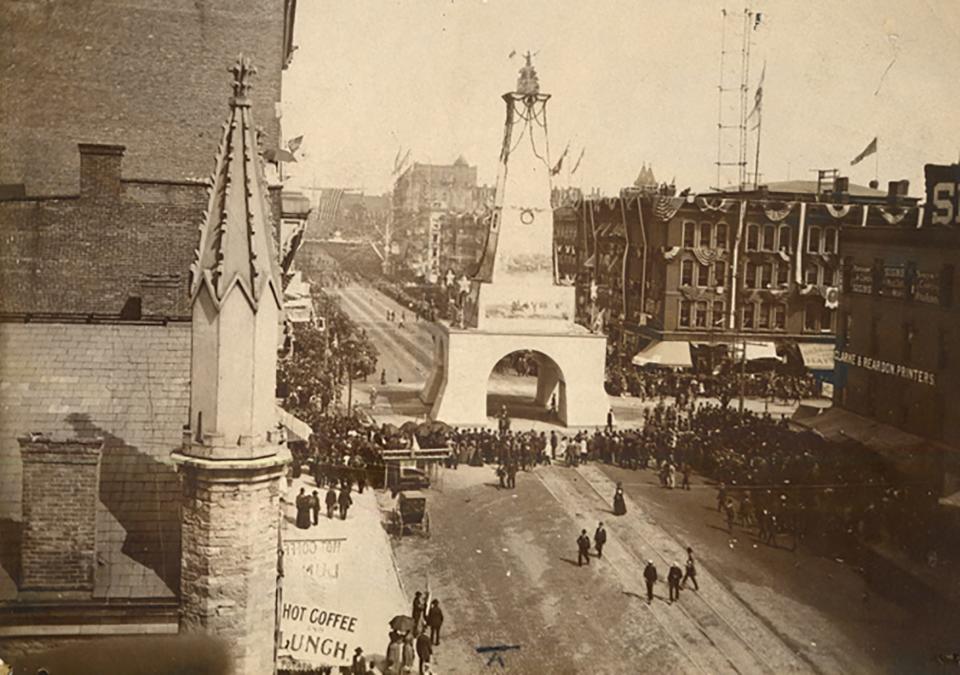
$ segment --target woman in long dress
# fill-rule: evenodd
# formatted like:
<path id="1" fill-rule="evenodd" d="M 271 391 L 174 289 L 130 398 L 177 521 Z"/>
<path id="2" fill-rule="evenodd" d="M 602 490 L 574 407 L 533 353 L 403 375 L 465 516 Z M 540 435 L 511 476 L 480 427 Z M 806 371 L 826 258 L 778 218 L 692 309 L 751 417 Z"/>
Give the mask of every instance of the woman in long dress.
<path id="1" fill-rule="evenodd" d="M 622 487 L 622 483 L 618 482 L 617 485 L 613 500 L 614 515 L 626 515 L 626 510 L 624 494 Z"/>

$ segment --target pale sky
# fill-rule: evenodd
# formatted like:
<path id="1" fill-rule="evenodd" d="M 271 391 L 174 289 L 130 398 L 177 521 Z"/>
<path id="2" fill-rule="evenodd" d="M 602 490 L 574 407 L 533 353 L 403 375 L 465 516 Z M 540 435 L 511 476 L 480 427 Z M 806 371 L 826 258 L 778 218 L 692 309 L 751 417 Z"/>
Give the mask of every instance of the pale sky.
<path id="1" fill-rule="evenodd" d="M 478 167 L 480 183 L 494 184 L 504 117 L 501 94 L 514 88 L 523 51 L 533 50 L 542 90 L 553 95 L 548 107 L 551 152 L 554 162 L 569 141 L 568 170 L 583 147 L 585 156 L 576 175 L 561 174 L 561 183 L 612 193 L 633 182 L 643 162 L 651 164 L 659 181 L 675 178 L 678 186 L 706 190 L 716 182 L 719 57 L 723 7 L 739 17 L 744 5 L 713 0 L 446 0 L 300 0 L 297 11 L 294 61 L 283 77 L 283 127 L 285 138 L 305 135 L 300 162 L 287 166 L 291 186 L 362 187 L 370 194 L 390 190 L 393 161 L 399 148 L 410 148 L 412 161 L 448 164 L 461 154 Z M 875 176 L 875 157 L 850 168 L 850 161 L 877 135 L 880 182 L 908 177 L 912 194 L 922 195 L 923 163 L 954 163 L 960 154 L 960 0 L 765 0 L 751 4 L 763 19 L 752 35 L 749 105 L 766 62 L 760 168 L 763 182 L 788 179 L 815 179 L 814 168 L 836 168 L 862 185 Z M 738 59 L 739 45 L 728 45 Z M 752 172 L 754 139 L 749 152 Z M 727 24 L 739 32 L 738 20 Z"/>

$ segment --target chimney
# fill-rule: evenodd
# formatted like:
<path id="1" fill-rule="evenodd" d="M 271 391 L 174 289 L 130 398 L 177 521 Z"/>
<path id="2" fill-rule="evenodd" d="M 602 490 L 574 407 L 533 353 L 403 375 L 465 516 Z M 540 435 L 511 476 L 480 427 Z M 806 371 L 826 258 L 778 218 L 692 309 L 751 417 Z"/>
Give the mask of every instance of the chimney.
<path id="1" fill-rule="evenodd" d="M 887 197 L 889 202 L 896 203 L 900 201 L 900 199 L 907 196 L 909 191 L 909 180 L 900 180 L 898 181 L 889 181 Z"/>
<path id="2" fill-rule="evenodd" d="M 833 192 L 838 195 L 840 194 L 844 194 L 849 192 L 849 177 L 836 176 L 834 180 L 834 187 Z"/>
<path id="3" fill-rule="evenodd" d="M 96 561 L 96 516 L 99 493 L 100 462 L 103 444 L 103 439 L 85 439 L 55 440 L 40 433 L 18 439 L 21 448 L 24 528 L 21 550 L 21 569 L 20 590 L 24 592 L 75 592 L 83 598 L 93 592 Z"/>
<path id="4" fill-rule="evenodd" d="M 120 195 L 121 165 L 125 147 L 120 145 L 84 144 L 78 144 L 80 155 L 80 193 L 82 198 L 93 199 L 114 199 Z"/>

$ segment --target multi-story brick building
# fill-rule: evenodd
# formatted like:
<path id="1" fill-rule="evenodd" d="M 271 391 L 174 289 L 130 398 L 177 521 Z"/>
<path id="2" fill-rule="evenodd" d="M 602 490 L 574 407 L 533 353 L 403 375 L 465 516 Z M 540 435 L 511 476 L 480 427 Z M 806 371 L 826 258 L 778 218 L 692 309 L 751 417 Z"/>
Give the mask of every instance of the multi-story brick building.
<path id="1" fill-rule="evenodd" d="M 262 131 L 260 150 L 278 146 L 281 73 L 291 54 L 295 0 L 247 0 L 197 3 L 93 0 L 84 3 L 6 2 L 1 36 L 8 48 L 0 59 L 0 363 L 0 571 L 0 644 L 5 654 L 32 650 L 48 640 L 111 633 L 177 632 L 180 588 L 180 486 L 169 454 L 180 446 L 190 404 L 191 315 L 187 281 L 208 199 L 207 185 L 229 109 L 230 71 L 242 51 L 259 70 L 247 100 Z M 58 513 L 78 511 L 76 535 L 63 541 L 69 553 L 54 561 L 31 532 L 55 527 Z M 82 471 L 74 490 L 62 491 L 57 510 L 42 500 L 25 508 L 38 474 L 54 483 Z M 270 221 L 278 245 L 282 209 L 279 184 L 271 187 Z M 80 456 L 98 453 L 98 465 Z"/>
<path id="2" fill-rule="evenodd" d="M 886 218 L 870 220 L 866 227 L 844 228 L 840 238 L 843 265 L 837 348 L 837 381 L 833 410 L 808 421 L 810 425 L 830 434 L 843 427 L 845 436 L 862 439 L 883 438 L 886 449 L 901 455 L 923 456 L 922 448 L 928 449 L 945 493 L 960 491 L 960 359 L 955 351 L 960 337 L 960 277 L 956 270 L 960 256 L 960 232 L 951 220 L 936 203 L 943 198 L 952 213 L 956 202 L 934 190 L 939 181 L 929 186 L 923 221 L 911 209 L 888 213 Z M 960 180 L 960 164 L 949 167 L 933 167 L 933 175 L 946 176 L 953 195 Z"/>
<path id="3" fill-rule="evenodd" d="M 794 182 L 768 185 L 754 192 L 677 196 L 666 194 L 626 194 L 622 197 L 587 201 L 582 212 L 592 249 L 593 272 L 599 304 L 608 309 L 611 337 L 623 342 L 625 354 L 637 354 L 636 362 L 684 367 L 713 365 L 722 355 L 745 349 L 747 360 L 787 356 L 821 371 L 833 370 L 828 358 L 833 348 L 840 273 L 839 233 L 841 229 L 883 219 L 893 206 L 884 192 L 846 184 L 842 179 L 828 188 L 815 182 Z M 899 198 L 902 204 L 914 204 L 916 200 Z"/>

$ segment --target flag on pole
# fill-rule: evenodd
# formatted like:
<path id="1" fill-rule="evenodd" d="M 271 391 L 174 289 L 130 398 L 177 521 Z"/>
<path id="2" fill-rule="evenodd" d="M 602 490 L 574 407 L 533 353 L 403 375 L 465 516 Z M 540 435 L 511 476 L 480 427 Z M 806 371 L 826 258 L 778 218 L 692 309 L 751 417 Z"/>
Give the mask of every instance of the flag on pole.
<path id="1" fill-rule="evenodd" d="M 747 119 L 752 118 L 754 114 L 759 113 L 761 110 L 763 95 L 763 89 L 765 77 L 765 69 L 766 65 L 764 61 L 761 74 L 755 94 L 755 105 L 749 114 Z"/>
<path id="2" fill-rule="evenodd" d="M 585 147 L 581 149 L 581 152 L 572 170 L 571 171 L 571 175 L 576 172 L 579 167 L 584 155 L 585 151 Z"/>
<path id="3" fill-rule="evenodd" d="M 863 151 L 854 158 L 850 163 L 851 166 L 856 165 L 868 156 L 877 152 L 878 148 L 878 137 L 875 137 L 866 147 Z"/>
<path id="4" fill-rule="evenodd" d="M 568 153 L 570 148 L 569 142 L 561 155 L 555 166 L 550 171 L 551 175 L 557 175 L 560 171 L 562 167 L 563 162 Z"/>
<path id="5" fill-rule="evenodd" d="M 302 135 L 288 141 L 287 148 L 291 153 L 295 153 L 301 145 L 304 137 Z"/>

